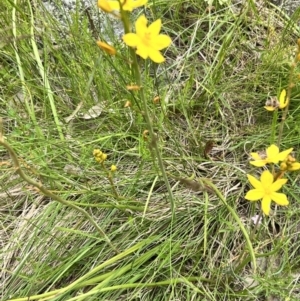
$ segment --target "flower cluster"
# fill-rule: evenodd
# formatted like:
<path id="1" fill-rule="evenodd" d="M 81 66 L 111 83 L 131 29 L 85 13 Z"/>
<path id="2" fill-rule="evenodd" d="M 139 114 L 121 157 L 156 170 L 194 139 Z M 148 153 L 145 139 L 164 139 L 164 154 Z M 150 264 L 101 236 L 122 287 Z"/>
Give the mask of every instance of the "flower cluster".
<path id="1" fill-rule="evenodd" d="M 295 171 L 300 169 L 300 163 L 295 161 L 297 160 L 291 155 L 289 155 L 285 160 L 284 159 L 280 165 L 280 170 L 283 171 Z"/>
<path id="2" fill-rule="evenodd" d="M 96 161 L 99 163 L 103 163 L 107 158 L 107 154 L 104 153 L 98 149 L 94 149 L 93 152 L 93 156 L 94 156 Z"/>
<path id="3" fill-rule="evenodd" d="M 147 25 L 148 21 L 144 14 L 142 15 L 136 20 L 135 25 L 136 33 L 129 32 L 124 35 L 123 38 L 124 43 L 128 46 L 136 49 L 136 54 L 145 59 L 149 58 L 156 63 L 161 63 L 165 61 L 165 59 L 160 51 L 165 48 L 169 46 L 172 42 L 169 36 L 160 33 L 162 23 L 160 18 L 148 26 Z M 118 1 L 108 0 L 98 0 L 98 7 L 107 13 L 113 13 L 116 11 L 120 10 L 121 12 L 126 11 L 130 12 L 134 9 L 141 6 L 147 4 L 148 0 L 122 0 Z M 112 55 L 116 54 L 115 48 L 102 41 L 98 41 L 97 45 L 108 54 Z M 124 21 L 122 17 L 123 23 Z"/>
<path id="4" fill-rule="evenodd" d="M 107 157 L 108 157 L 107 154 L 103 153 L 102 151 L 98 149 L 94 149 L 93 151 L 93 155 L 96 161 L 97 162 L 101 164 L 105 161 L 106 161 Z M 117 166 L 113 164 L 112 166 L 111 164 L 110 171 L 113 172 L 117 171 Z M 106 169 L 106 166 L 105 168 L 103 164 L 102 166 Z"/>
<path id="5" fill-rule="evenodd" d="M 263 171 L 261 175 L 260 180 L 251 175 L 247 175 L 248 179 L 250 183 L 254 188 L 247 192 L 245 199 L 251 201 L 255 201 L 262 200 L 261 204 L 263 213 L 268 216 L 270 212 L 271 201 L 274 201 L 277 205 L 286 206 L 289 204 L 286 194 L 276 192 L 281 189 L 283 185 L 287 183 L 287 179 L 282 178 L 282 177 L 286 171 L 294 171 L 300 169 L 300 163 L 296 162 L 296 160 L 291 154 L 293 148 L 288 149 L 284 151 L 280 152 L 278 147 L 273 144 L 265 150 L 267 151 L 257 153 L 251 153 L 251 156 L 254 161 L 250 161 L 251 164 L 257 167 L 262 167 L 268 164 L 277 164 L 281 162 L 279 171 L 274 174 L 267 170 Z"/>

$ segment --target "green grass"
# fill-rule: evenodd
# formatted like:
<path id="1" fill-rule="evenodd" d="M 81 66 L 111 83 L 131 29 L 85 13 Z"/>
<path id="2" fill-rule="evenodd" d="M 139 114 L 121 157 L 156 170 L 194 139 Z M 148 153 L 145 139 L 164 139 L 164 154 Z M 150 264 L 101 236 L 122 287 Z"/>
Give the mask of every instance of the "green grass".
<path id="1" fill-rule="evenodd" d="M 249 163 L 249 153 L 265 148 L 277 141 L 280 118 L 273 120 L 273 113 L 266 112 L 263 107 L 268 96 L 275 96 L 288 85 L 289 67 L 297 48 L 299 9 L 290 18 L 262 1 L 263 8 L 249 1 L 244 5 L 217 6 L 209 14 L 203 1 L 151 1 L 145 12 L 151 21 L 162 18 L 163 32 L 169 34 L 174 44 L 165 51 L 166 63 L 159 66 L 139 59 L 148 108 L 172 191 L 175 210 L 174 220 L 166 185 L 152 158 L 148 143 L 142 136 L 147 125 L 139 111 L 141 105 L 138 94 L 125 89 L 132 81 L 127 49 L 120 38 L 112 35 L 115 22 L 108 19 L 107 31 L 101 31 L 96 23 L 93 33 L 87 16 L 77 13 L 72 16 L 73 21 L 65 29 L 49 14 L 33 7 L 35 2 L 4 0 L 0 4 L 0 111 L 4 136 L 16 153 L 23 171 L 34 180 L 64 200 L 64 204 L 44 194 L 18 176 L 6 149 L 1 146 L 0 201 L 1 274 L 0 289 L 1 300 L 201 300 L 299 300 L 299 219 L 300 215 L 299 176 L 297 172 L 288 174 L 289 183 L 284 189 L 290 202 L 289 207 L 278 207 L 272 217 L 264 217 L 257 230 L 250 218 L 260 213 L 260 203 L 250 203 L 243 198 L 249 189 L 246 173 L 259 174 Z M 299 83 L 295 84 L 280 149 L 293 148 L 299 160 Z M 192 176 L 211 180 L 226 201 L 227 207 L 213 190 L 195 192 L 177 179 Z M 115 196 L 106 173 L 92 156 L 95 147 L 108 154 L 106 165 L 117 164 L 118 170 L 112 178 L 120 198 Z M 116 47 L 121 56 L 107 57 L 95 44 L 97 38 L 106 39 Z M 98 102 L 103 109 L 97 118 L 84 119 L 83 115 Z M 83 213 L 78 211 L 74 205 L 84 209 L 105 234 L 117 252 L 113 248 Z M 243 229 L 249 234 L 254 252 L 250 253 Z M 206 157 L 205 145 L 214 140 L 214 147 Z M 69 122 L 65 121 L 78 107 L 80 112 Z M 128 99 L 133 104 L 132 108 L 123 108 Z M 153 97 L 160 95 L 160 103 L 153 103 Z M 257 270 L 252 259 L 250 255 L 255 255 Z"/>

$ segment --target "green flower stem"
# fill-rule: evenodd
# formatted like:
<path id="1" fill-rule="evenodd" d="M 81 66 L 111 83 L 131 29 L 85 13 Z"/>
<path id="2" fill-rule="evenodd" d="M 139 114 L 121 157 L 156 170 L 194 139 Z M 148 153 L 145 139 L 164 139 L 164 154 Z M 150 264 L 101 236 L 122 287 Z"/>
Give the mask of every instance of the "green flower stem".
<path id="1" fill-rule="evenodd" d="M 119 194 L 118 193 L 114 184 L 113 179 L 111 172 L 107 169 L 103 161 L 101 164 L 101 165 L 103 169 L 107 174 L 107 177 L 110 183 L 112 190 L 113 193 L 116 199 L 119 200 L 120 198 Z"/>
<path id="2" fill-rule="evenodd" d="M 156 156 L 158 160 L 158 164 L 164 180 L 169 196 L 171 206 L 172 216 L 174 219 L 175 215 L 175 205 L 173 195 L 165 169 L 162 157 L 161 152 L 157 143 L 157 137 L 155 133 L 154 132 L 152 122 L 149 115 L 147 103 L 145 96 L 144 90 L 142 86 L 142 83 L 138 64 L 136 55 L 134 52 L 133 57 L 133 65 L 135 72 L 134 72 L 136 80 L 137 85 L 140 86 L 140 96 L 142 101 L 142 105 L 144 110 L 144 114 L 143 114 L 148 127 L 149 132 L 151 141 L 150 142 L 150 146 L 155 152 Z"/>
<path id="3" fill-rule="evenodd" d="M 287 90 L 286 99 L 288 99 L 288 103 L 283 112 L 281 121 L 279 129 L 278 138 L 278 146 L 280 146 L 282 138 L 283 130 L 284 125 L 286 120 L 289 108 L 289 106 L 291 99 L 291 93 L 292 89 L 294 86 L 294 82 L 293 78 L 294 78 L 295 69 L 299 60 L 298 61 L 298 56 L 300 53 L 300 49 L 298 45 L 298 49 L 294 59 L 294 61 L 291 65 L 289 75 L 289 80 Z"/>
<path id="4" fill-rule="evenodd" d="M 145 95 L 143 86 L 139 67 L 136 54 L 134 50 L 130 48 L 130 52 L 132 60 L 132 68 L 133 76 L 135 77 L 136 83 L 140 88 L 139 92 L 142 103 L 143 112 L 143 116 L 147 124 L 150 136 L 150 148 L 151 154 L 153 149 L 157 158 L 159 167 L 163 177 L 168 193 L 171 206 L 172 220 L 176 219 L 175 218 L 175 204 L 173 195 L 165 169 L 161 153 L 157 141 L 157 137 L 153 129 L 153 125 L 149 114 L 147 102 Z M 121 11 L 122 20 L 124 27 L 125 33 L 130 32 L 130 24 L 127 12 Z"/>
<path id="5" fill-rule="evenodd" d="M 91 215 L 90 215 L 83 209 L 73 204 L 73 203 L 63 199 L 57 195 L 52 193 L 52 192 L 45 188 L 42 184 L 37 182 L 24 173 L 22 169 L 21 168 L 17 155 L 14 150 L 9 143 L 6 142 L 0 132 L 0 145 L 2 145 L 9 153 L 14 165 L 15 171 L 23 180 L 37 188 L 45 195 L 58 202 L 66 206 L 70 207 L 79 212 L 84 216 L 85 216 L 88 221 L 93 225 L 110 246 L 116 253 L 120 253 L 117 249 L 112 243 L 108 237 L 100 227 L 94 220 Z"/>
<path id="6" fill-rule="evenodd" d="M 253 240 L 254 240 L 258 229 L 258 227 L 262 219 L 262 213 L 260 210 L 260 213 L 256 221 L 254 228 L 251 233 L 250 235 L 250 239 Z"/>
<path id="7" fill-rule="evenodd" d="M 248 247 L 248 251 L 250 255 L 251 261 L 252 259 L 254 273 L 255 273 L 257 268 L 255 254 L 250 238 L 248 233 L 234 209 L 229 205 L 224 197 L 217 187 L 207 179 L 201 177 L 200 181 L 202 181 L 206 186 L 211 187 L 230 213 L 231 213 L 233 217 L 239 226 L 243 234 L 246 241 Z M 246 253 L 246 249 L 243 254 L 239 258 L 243 258 Z M 244 264 L 242 261 L 242 265 L 245 265 Z M 241 265 L 240 266 L 237 267 L 239 268 Z"/>

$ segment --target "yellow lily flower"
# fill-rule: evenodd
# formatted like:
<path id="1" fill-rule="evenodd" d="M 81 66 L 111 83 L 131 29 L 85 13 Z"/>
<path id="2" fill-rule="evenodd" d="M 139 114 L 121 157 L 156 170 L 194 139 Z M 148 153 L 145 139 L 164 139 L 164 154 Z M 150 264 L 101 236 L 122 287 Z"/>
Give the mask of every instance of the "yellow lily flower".
<path id="1" fill-rule="evenodd" d="M 293 148 L 280 152 L 279 153 L 279 149 L 276 145 L 272 144 L 271 146 L 266 149 L 266 153 L 265 154 L 255 153 L 251 153 L 251 157 L 255 160 L 249 163 L 257 167 L 262 167 L 269 163 L 278 164 L 280 160 L 281 161 L 285 161 L 289 154 L 292 152 Z"/>
<path id="2" fill-rule="evenodd" d="M 253 201 L 262 200 L 261 203 L 262 210 L 265 215 L 269 215 L 270 211 L 271 201 L 274 201 L 278 205 L 283 206 L 287 206 L 289 203 L 285 194 L 276 192 L 287 182 L 287 179 L 277 179 L 274 183 L 274 177 L 270 171 L 265 170 L 260 177 L 260 181 L 251 175 L 247 175 L 249 181 L 254 188 L 248 191 L 245 197 L 246 200 Z"/>
<path id="3" fill-rule="evenodd" d="M 128 33 L 123 36 L 123 40 L 127 46 L 137 48 L 136 53 L 144 59 L 150 58 L 153 61 L 157 63 L 161 63 L 165 61 L 165 59 L 159 51 L 164 48 L 168 47 L 172 42 L 170 37 L 163 34 L 159 34 L 161 27 L 161 20 L 159 19 L 154 22 L 148 27 L 147 26 L 148 21 L 144 15 L 141 15 L 135 23 L 136 33 Z"/>

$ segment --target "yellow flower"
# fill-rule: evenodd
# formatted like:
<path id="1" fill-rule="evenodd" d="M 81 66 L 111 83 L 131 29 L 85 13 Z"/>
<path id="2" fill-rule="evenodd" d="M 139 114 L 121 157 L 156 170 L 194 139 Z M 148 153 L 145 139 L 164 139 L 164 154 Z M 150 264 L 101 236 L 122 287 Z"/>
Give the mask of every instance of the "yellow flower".
<path id="1" fill-rule="evenodd" d="M 279 153 L 279 149 L 276 145 L 272 144 L 271 146 L 266 149 L 266 153 L 264 154 L 255 153 L 251 153 L 251 157 L 256 161 L 250 161 L 250 165 L 251 164 L 257 167 L 261 167 L 267 165 L 265 164 L 271 163 L 278 164 L 279 161 L 284 161 L 292 151 L 294 149 L 293 148 L 280 152 Z"/>
<path id="2" fill-rule="evenodd" d="M 165 59 L 159 51 L 169 46 L 172 42 L 170 37 L 159 33 L 161 29 L 161 20 L 159 19 L 154 22 L 148 27 L 147 26 L 148 21 L 144 15 L 141 15 L 135 23 L 136 33 L 128 33 L 123 36 L 123 40 L 128 46 L 136 48 L 136 53 L 144 59 L 150 58 L 153 61 L 157 63 L 161 63 L 165 61 Z"/>
<path id="3" fill-rule="evenodd" d="M 98 41 L 96 42 L 99 47 L 104 51 L 110 55 L 115 55 L 116 53 L 116 49 L 113 47 L 104 42 L 100 41 Z"/>
<path id="4" fill-rule="evenodd" d="M 251 201 L 256 201 L 262 199 L 261 205 L 263 211 L 265 215 L 269 215 L 270 211 L 271 201 L 274 201 L 278 205 L 283 206 L 287 206 L 289 203 L 285 194 L 276 192 L 287 182 L 287 179 L 277 179 L 274 183 L 274 178 L 270 171 L 266 170 L 261 175 L 260 181 L 251 175 L 247 175 L 249 181 L 254 188 L 248 191 L 244 199 Z"/>
<path id="5" fill-rule="evenodd" d="M 285 108 L 288 104 L 289 103 L 289 99 L 286 96 L 286 91 L 284 88 L 281 92 L 279 99 L 279 102 L 276 96 L 274 99 L 272 98 L 271 102 L 268 101 L 267 100 L 266 105 L 264 108 L 269 111 L 273 111 L 277 109 L 277 108 L 281 109 Z"/>

